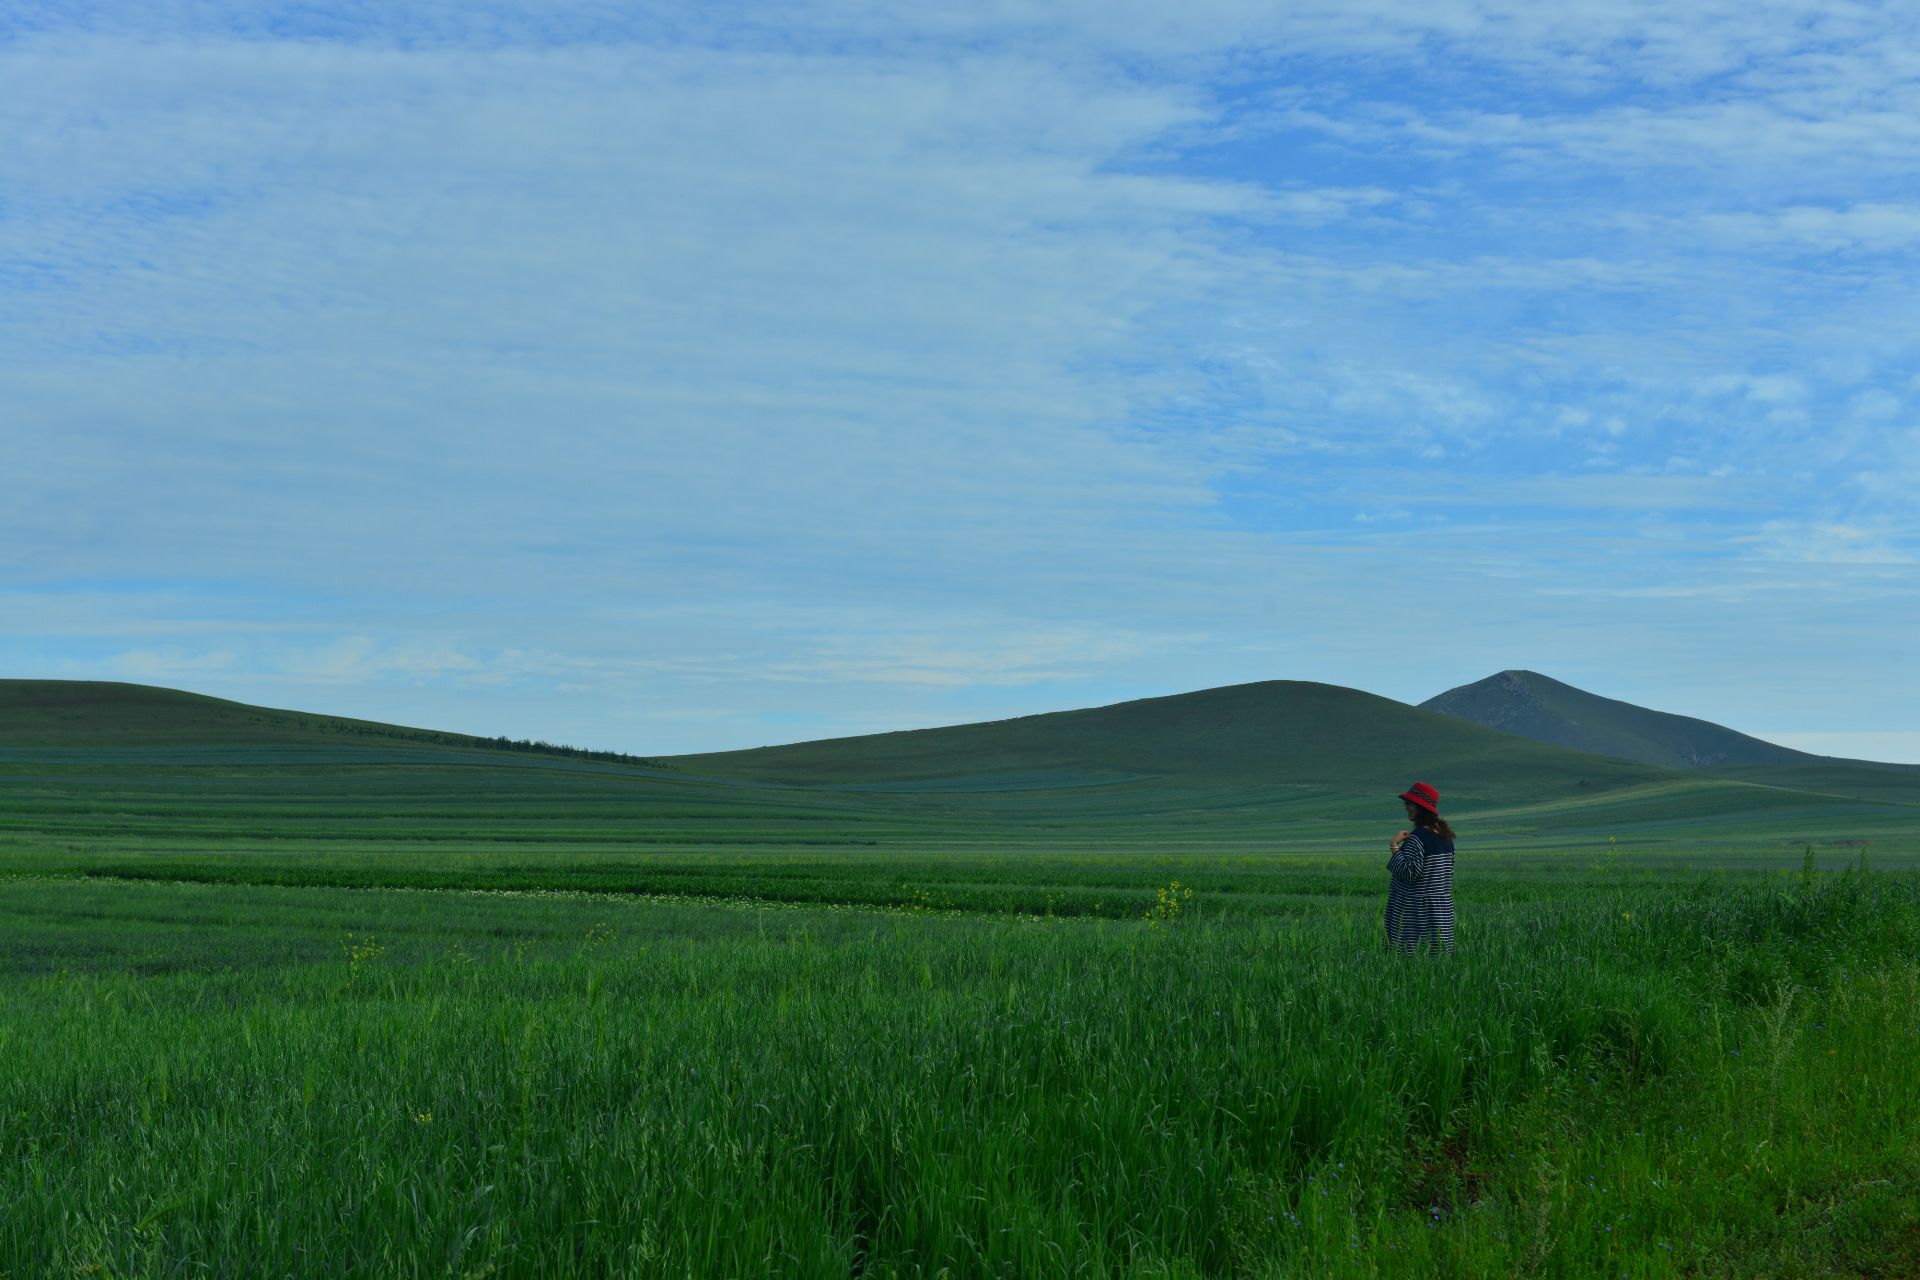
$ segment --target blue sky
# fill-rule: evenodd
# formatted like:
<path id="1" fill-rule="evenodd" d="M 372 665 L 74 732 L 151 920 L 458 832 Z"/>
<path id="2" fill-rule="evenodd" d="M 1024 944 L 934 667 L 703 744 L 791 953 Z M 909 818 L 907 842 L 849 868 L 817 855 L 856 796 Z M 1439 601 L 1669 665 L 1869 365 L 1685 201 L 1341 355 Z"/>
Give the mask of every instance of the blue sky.
<path id="1" fill-rule="evenodd" d="M 639 751 L 691 751 L 1014 715 L 1272 677 L 1333 681 L 1412 701 L 1511 666 L 1827 752 L 1920 761 L 1912 664 L 1920 615 L 1920 195 L 1920 35 L 1898 5 L 1444 0 L 984 3 L 970 6 L 539 3 L 26 3 L 0 12 L 1 669 L 11 675 L 142 680 L 271 704 Z"/>

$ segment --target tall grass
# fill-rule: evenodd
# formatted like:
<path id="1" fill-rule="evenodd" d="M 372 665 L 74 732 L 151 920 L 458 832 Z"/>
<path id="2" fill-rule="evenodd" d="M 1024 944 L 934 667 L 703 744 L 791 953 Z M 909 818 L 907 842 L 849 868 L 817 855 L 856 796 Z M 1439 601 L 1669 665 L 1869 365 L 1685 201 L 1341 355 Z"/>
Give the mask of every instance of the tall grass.
<path id="1" fill-rule="evenodd" d="M 0 885 L 18 951 L 36 969 L 64 948 L 66 971 L 13 977 L 0 993 L 0 1269 L 3 1275 L 1149 1275 L 1714 1274 L 1742 1264 L 1883 1265 L 1920 1259 L 1920 1243 L 1890 1228 L 1841 1239 L 1804 1223 L 1896 1222 L 1915 1192 L 1920 1123 L 1920 889 L 1910 879 L 1852 873 L 1746 885 L 1581 886 L 1468 916 L 1451 962 L 1383 955 L 1374 905 L 1329 901 L 1315 915 L 1265 919 L 1187 912 L 1150 922 L 685 906 L 603 899 L 61 881 Z"/>

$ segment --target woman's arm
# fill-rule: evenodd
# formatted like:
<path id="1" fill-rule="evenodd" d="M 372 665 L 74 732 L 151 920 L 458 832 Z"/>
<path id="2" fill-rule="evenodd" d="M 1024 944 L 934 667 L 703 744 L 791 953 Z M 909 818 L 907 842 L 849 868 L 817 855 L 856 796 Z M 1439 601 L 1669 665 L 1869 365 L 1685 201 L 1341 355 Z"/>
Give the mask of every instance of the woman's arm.
<path id="1" fill-rule="evenodd" d="M 1406 883 L 1412 884 L 1420 879 L 1424 869 L 1425 850 L 1421 835 L 1416 831 L 1403 834 L 1387 866 L 1391 874 Z"/>
<path id="2" fill-rule="evenodd" d="M 1404 829 L 1389 840 L 1389 867 L 1392 866 L 1393 857 L 1398 853 L 1401 845 L 1408 837 L 1410 832 Z"/>

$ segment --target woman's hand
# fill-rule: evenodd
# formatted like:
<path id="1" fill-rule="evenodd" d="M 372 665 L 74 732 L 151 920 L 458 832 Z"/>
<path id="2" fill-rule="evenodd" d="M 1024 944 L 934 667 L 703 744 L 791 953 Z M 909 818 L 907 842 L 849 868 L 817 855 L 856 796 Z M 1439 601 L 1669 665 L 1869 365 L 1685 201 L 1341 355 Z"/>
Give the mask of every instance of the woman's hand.
<path id="1" fill-rule="evenodd" d="M 1402 830 L 1390 841 L 1389 848 L 1390 853 L 1397 853 L 1401 844 L 1409 837 L 1410 831 Z"/>

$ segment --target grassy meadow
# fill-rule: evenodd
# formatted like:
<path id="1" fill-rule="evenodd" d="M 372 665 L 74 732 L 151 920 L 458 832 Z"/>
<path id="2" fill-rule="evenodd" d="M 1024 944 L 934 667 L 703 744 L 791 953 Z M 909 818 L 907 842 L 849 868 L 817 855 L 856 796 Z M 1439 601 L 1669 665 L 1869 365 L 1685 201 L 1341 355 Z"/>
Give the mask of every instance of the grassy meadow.
<path id="1" fill-rule="evenodd" d="M 40 692 L 32 709 L 0 725 L 0 1276 L 1909 1276 L 1920 1267 L 1920 799 L 1548 757 L 1537 777 L 1504 741 L 1461 739 L 1482 766 L 1460 793 L 1459 952 L 1447 960 L 1381 954 L 1384 841 L 1400 815 L 1360 783 L 1265 780 L 1217 755 L 1199 769 L 1035 737 L 971 743 L 972 760 L 918 749 L 830 781 L 825 758 L 617 762 L 504 750 L 208 701 L 62 704 Z"/>

